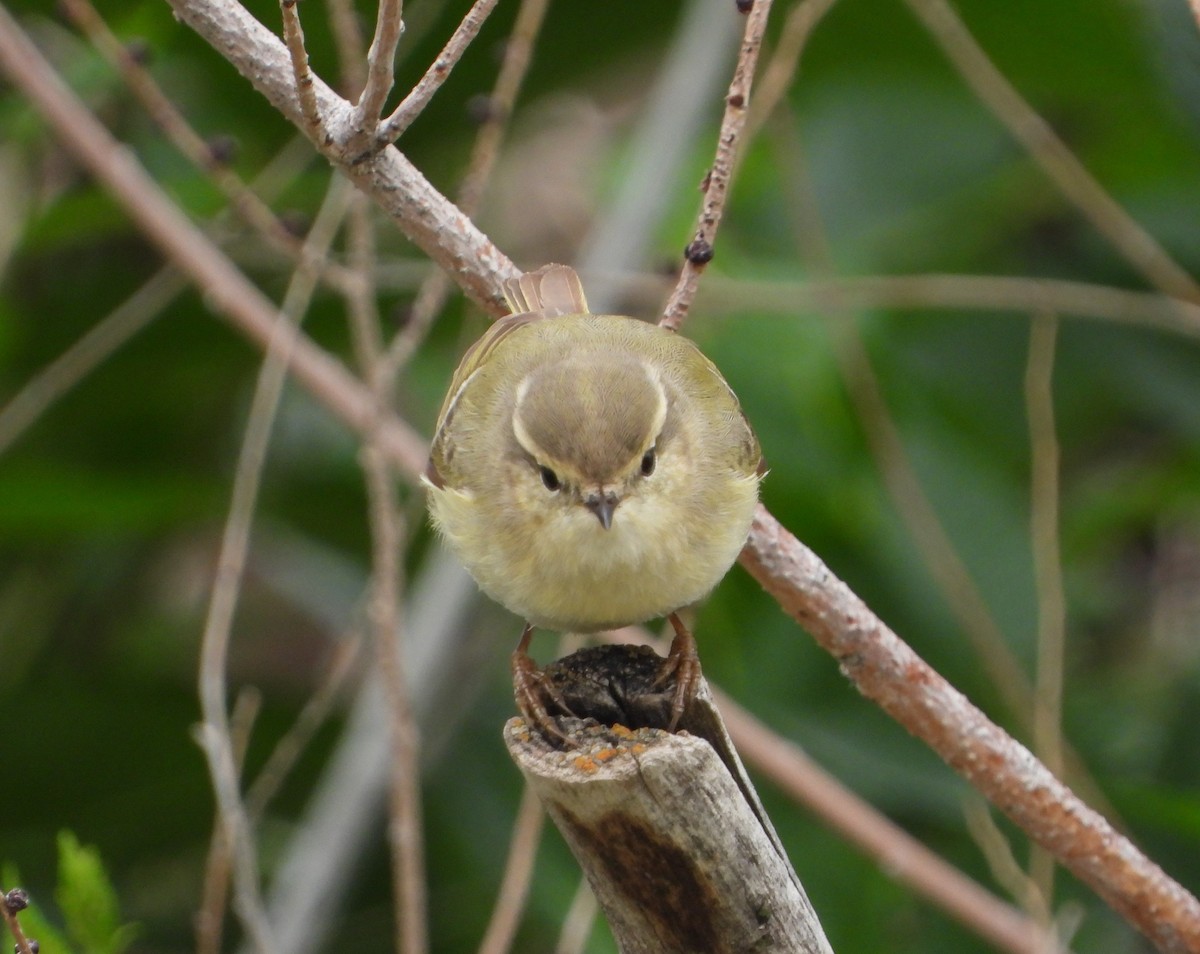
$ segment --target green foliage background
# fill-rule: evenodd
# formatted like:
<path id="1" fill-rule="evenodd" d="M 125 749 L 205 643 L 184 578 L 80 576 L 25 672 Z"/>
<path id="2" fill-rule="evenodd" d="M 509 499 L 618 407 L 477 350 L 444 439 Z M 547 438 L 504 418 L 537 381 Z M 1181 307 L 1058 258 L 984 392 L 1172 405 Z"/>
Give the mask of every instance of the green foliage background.
<path id="1" fill-rule="evenodd" d="M 36 902 L 53 911 L 56 833 L 66 827 L 103 852 L 127 917 L 143 925 L 133 951 L 188 951 L 213 810 L 200 750 L 193 744 L 196 657 L 208 586 L 259 354 L 210 314 L 190 290 L 0 454 L 0 859 L 17 863 Z M 1097 320 L 1063 319 L 1055 375 L 1069 633 L 1065 731 L 1138 843 L 1192 891 L 1200 889 L 1200 354 L 1196 338 Z M 1066 278 L 1136 289 L 1144 282 L 1057 191 L 968 90 L 898 0 L 842 0 L 816 31 L 789 99 L 839 274 L 954 272 Z M 810 311 L 772 315 L 748 297 L 736 313 L 697 313 L 688 328 L 731 379 L 773 466 L 763 492 L 768 506 L 937 669 L 1011 732 L 1020 733 L 963 637 L 882 482 L 831 354 L 830 326 Z M 982 45 L 1117 200 L 1193 274 L 1200 274 L 1200 39 L 1184 0 L 963 0 L 958 6 Z M 1029 537 L 1029 440 L 1022 392 L 1029 316 L 998 311 L 878 311 L 854 316 L 905 444 L 931 500 L 1019 659 L 1033 671 L 1037 611 Z M 231 685 L 259 687 L 264 702 L 246 762 L 253 774 L 322 676 L 370 565 L 368 527 L 355 441 L 298 393 L 286 401 L 258 513 L 255 555 L 235 628 Z M 856 694 L 829 659 L 737 568 L 701 613 L 696 625 L 707 675 L 940 854 L 989 885 L 993 883 L 963 820 L 966 787 L 927 750 Z M 162 264 L 113 203 L 76 170 L 22 97 L 0 85 L 0 403 L 134 291 Z M 498 737 L 511 706 L 505 658 L 519 629 L 498 617 L 493 652 L 473 664 L 448 737 L 429 755 L 425 793 L 434 951 L 474 951 L 493 899 L 520 787 Z M 553 5 L 513 127 L 518 142 L 546 104 L 569 94 L 608 123 L 583 167 L 594 210 L 619 178 L 625 139 L 681 10 L 677 2 L 560 3 Z M 892 880 L 768 787 L 766 802 L 837 951 L 984 951 L 987 946 Z M 202 134 L 236 139 L 236 169 L 249 179 L 293 139 L 293 130 L 225 63 L 172 17 L 162 0 L 100 4 L 118 35 L 146 41 L 155 75 Z M 214 216 L 223 203 L 207 179 L 174 153 L 108 68 L 39 0 L 10 3 L 92 107 L 193 217 Z M 750 147 L 719 240 L 713 278 L 801 281 L 808 277 L 785 206 L 789 169 L 770 130 Z M 402 147 L 439 188 L 452 192 L 474 133 L 465 103 L 489 87 L 515 5 L 506 1 Z M 450 368 L 483 320 L 456 298 L 405 380 L 399 410 L 428 434 Z M 392 938 L 383 827 L 337 933 L 337 948 L 383 952 Z M 519 951 L 549 951 L 576 882 L 575 866 L 553 833 L 542 852 Z M 576 231 L 549 249 L 540 209 L 517 196 L 493 202 L 480 223 L 526 266 L 570 256 Z M 675 261 L 688 238 L 720 114 L 714 102 L 710 134 L 680 170 L 649 269 Z M 1075 950 L 1108 953 L 1148 949 L 1087 890 L 1063 875 L 1055 908 L 1082 915 Z M 340 730 L 340 716 L 322 731 L 263 823 L 268 871 Z M 329 175 L 323 161 L 306 163 L 274 206 L 303 222 L 315 212 Z M 400 66 L 401 87 L 420 75 L 465 5 L 446 5 Z M 281 263 L 236 237 L 230 250 L 276 298 L 287 277 Z M 320 298 L 306 326 L 328 348 L 348 353 L 340 304 Z M 332 53 L 318 4 L 304 8 L 315 68 L 331 76 Z M 383 258 L 411 264 L 420 256 L 385 229 Z M 428 531 L 416 529 L 409 562 L 415 572 L 428 552 Z M 400 284 L 382 304 L 399 321 L 411 286 Z M 419 494 L 403 488 L 415 529 L 421 525 Z M 256 1 L 256 15 L 275 26 L 278 8 Z M 307 587 L 327 613 L 289 595 Z M 612 950 L 600 929 L 590 951 Z"/>

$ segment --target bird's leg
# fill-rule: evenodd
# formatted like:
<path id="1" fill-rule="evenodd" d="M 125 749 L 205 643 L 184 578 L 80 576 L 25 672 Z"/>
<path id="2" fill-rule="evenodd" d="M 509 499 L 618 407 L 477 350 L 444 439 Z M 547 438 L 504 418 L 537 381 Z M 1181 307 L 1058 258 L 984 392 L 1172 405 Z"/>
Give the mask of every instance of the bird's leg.
<path id="1" fill-rule="evenodd" d="M 528 724 L 539 729 L 542 733 L 569 746 L 573 744 L 563 733 L 550 715 L 546 705 L 547 701 L 567 716 L 573 715 L 560 693 L 547 679 L 527 652 L 534 629 L 533 624 L 526 624 L 517 647 L 511 655 L 511 667 L 515 699 L 518 710 Z"/>
<path id="2" fill-rule="evenodd" d="M 676 613 L 671 613 L 668 618 L 675 632 L 668 654 L 661 667 L 655 685 L 661 685 L 673 678 L 675 682 L 671 711 L 671 718 L 668 730 L 674 732 L 688 704 L 694 699 L 699 687 L 702 674 L 696 644 L 693 636 Z"/>

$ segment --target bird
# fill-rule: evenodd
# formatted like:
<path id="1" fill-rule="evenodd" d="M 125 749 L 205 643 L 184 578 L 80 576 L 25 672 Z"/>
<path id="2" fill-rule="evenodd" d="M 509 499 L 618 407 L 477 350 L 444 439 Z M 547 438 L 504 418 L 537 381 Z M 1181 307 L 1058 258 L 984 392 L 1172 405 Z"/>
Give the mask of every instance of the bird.
<path id="1" fill-rule="evenodd" d="M 765 469 L 760 444 L 731 387 L 695 343 L 673 331 L 632 317 L 590 313 L 578 274 L 569 266 L 552 264 L 503 282 L 511 314 L 497 320 L 463 355 L 441 407 L 423 479 L 432 525 L 485 593 L 526 621 L 511 663 L 517 708 L 526 721 L 563 740 L 547 706 L 571 713 L 527 653 L 535 628 L 574 633 L 593 633 L 666 617 L 676 633 L 657 682 L 675 681 L 669 729 L 675 730 L 701 679 L 695 639 L 677 613 L 705 598 L 732 566 L 747 539 Z"/>

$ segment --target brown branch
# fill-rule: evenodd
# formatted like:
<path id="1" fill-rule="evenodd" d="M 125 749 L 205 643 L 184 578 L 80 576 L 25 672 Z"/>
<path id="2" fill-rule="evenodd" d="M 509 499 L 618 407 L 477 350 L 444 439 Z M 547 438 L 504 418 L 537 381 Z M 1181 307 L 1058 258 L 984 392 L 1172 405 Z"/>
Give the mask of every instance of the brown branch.
<path id="1" fill-rule="evenodd" d="M 376 415 L 367 432 L 361 457 L 369 506 L 372 547 L 372 580 L 368 609 L 388 712 L 390 744 L 389 775 L 389 838 L 391 849 L 397 950 L 403 954 L 421 954 L 428 949 L 428 904 L 426 889 L 420 783 L 420 740 L 410 696 L 403 649 L 400 612 L 401 570 L 398 560 L 404 549 L 404 522 L 396 496 L 393 466 L 381 444 L 379 426 L 391 380 L 385 376 L 383 349 L 372 271 L 375 258 L 375 235 L 366 198 L 356 195 L 350 225 L 351 262 L 358 281 L 355 293 L 348 298 L 351 333 L 364 377 L 370 382 Z"/>
<path id="2" fill-rule="evenodd" d="M 954 917 L 966 927 L 1010 954 L 1041 954 L 1043 931 L 1030 919 L 940 857 L 819 766 L 801 748 L 772 730 L 720 689 L 708 686 L 737 753 L 753 768 L 879 865 L 884 872 Z M 667 640 L 655 637 L 642 627 L 634 626 L 612 632 L 606 637 L 614 642 L 653 646 L 660 654 L 667 651 Z"/>
<path id="3" fill-rule="evenodd" d="M 5 922 L 15 942 L 16 954 L 34 954 L 36 942 L 26 937 L 19 922 L 18 913 L 28 907 L 29 901 L 27 892 L 20 888 L 14 888 L 3 892 L 0 898 L 0 916 Z"/>
<path id="4" fill-rule="evenodd" d="M 387 98 L 394 84 L 394 62 L 400 38 L 404 30 L 403 15 L 403 0 L 379 0 L 375 32 L 367 56 L 367 69 L 365 85 L 355 106 L 351 121 L 354 133 L 362 136 L 365 141 L 375 134 L 375 129 Z"/>
<path id="5" fill-rule="evenodd" d="M 749 13 L 733 77 L 726 98 L 726 106 L 718 137 L 716 153 L 703 186 L 705 195 L 696 230 L 684 253 L 685 260 L 676 286 L 664 307 L 659 324 L 672 330 L 678 330 L 686 317 L 696 293 L 700 276 L 713 256 L 715 239 L 726 202 L 736 159 L 747 117 L 754 74 L 771 7 L 771 0 L 755 0 Z"/>
<path id="6" fill-rule="evenodd" d="M 227 164 L 214 155 L 213 145 L 196 131 L 146 68 L 114 34 L 89 0 L 63 0 L 61 7 L 69 18 L 88 38 L 109 64 L 119 71 L 130 91 L 174 146 L 224 194 L 238 218 L 251 228 L 273 249 L 294 260 L 302 253 L 303 245 L 274 213 L 266 202 Z M 334 262 L 322 262 L 322 278 L 341 288 L 344 281 L 344 270 Z"/>
<path id="7" fill-rule="evenodd" d="M 987 55 L 947 0 L 904 0 L 972 90 L 1012 134 L 1059 189 L 1152 285 L 1175 297 L 1200 303 L 1200 284 L 1165 251 L 1154 238 L 1114 200 L 1050 126 L 1021 95 Z"/>
<path id="8" fill-rule="evenodd" d="M 458 190 L 458 206 L 465 215 L 474 217 L 478 211 L 497 159 L 509 118 L 530 62 L 534 45 L 549 4 L 549 0 L 522 0 L 512 31 L 505 46 L 504 58 L 488 101 L 489 110 L 472 148 L 467 170 Z M 411 357 L 424 339 L 436 316 L 441 310 L 453 286 L 446 271 L 434 270 L 421 285 L 403 329 L 394 336 L 388 348 L 386 367 L 382 373 L 393 379 Z"/>
<path id="9" fill-rule="evenodd" d="M 490 920 L 477 954 L 505 954 L 511 950 L 532 880 L 535 858 L 544 827 L 545 813 L 539 800 L 527 784 L 524 788 L 513 826 L 504 873 Z"/>
<path id="10" fill-rule="evenodd" d="M 1148 327 L 1200 339 L 1200 305 L 1158 294 L 1059 279 L 941 274 L 916 274 L 833 278 L 802 282 L 776 282 L 736 280 L 714 275 L 706 285 L 703 298 L 706 311 L 744 311 L 749 307 L 794 316 L 798 311 L 821 312 L 848 308 L 912 311 L 931 309 L 970 309 L 1018 312 L 1024 316 L 1033 311 L 1053 311 L 1060 314 Z M 656 293 L 661 286 L 661 279 L 640 280 L 647 297 Z"/>
<path id="11" fill-rule="evenodd" d="M 322 139 L 327 137 L 328 133 L 319 110 L 314 90 L 314 75 L 311 70 L 302 27 L 299 16 L 298 0 L 280 0 L 284 38 L 290 59 L 297 97 L 302 118 L 307 128 L 306 132 L 310 139 Z"/>
<path id="12" fill-rule="evenodd" d="M 778 44 L 762 71 L 755 100 L 752 104 L 747 124 L 746 139 L 753 139 L 791 87 L 799 68 L 801 57 L 815 28 L 834 5 L 837 0 L 801 0 L 788 12 L 781 30 Z"/>
<path id="13" fill-rule="evenodd" d="M 824 770 L 795 745 L 774 732 L 727 696 L 714 689 L 714 696 L 739 753 L 760 772 L 878 864 L 882 870 L 957 919 L 960 923 L 1002 950 L 1017 954 L 1037 954 L 1042 936 L 1037 925 L 930 850 Z"/>
<path id="14" fill-rule="evenodd" d="M 450 272 L 463 290 L 493 317 L 508 313 L 499 285 L 502 280 L 519 274 L 514 265 L 467 217 L 435 189 L 413 165 L 393 147 L 366 156 L 352 147 L 351 105 L 315 76 L 313 88 L 323 120 L 331 134 L 330 140 L 314 140 L 314 146 L 377 203 L 407 237 L 441 267 Z M 277 37 L 234 0 L 167 0 L 180 20 L 194 29 L 255 86 L 297 128 L 307 133 L 296 96 L 289 55 Z"/>
<path id="15" fill-rule="evenodd" d="M 1055 423 L 1053 392 L 1053 373 L 1059 321 L 1052 313 L 1036 313 L 1032 318 L 1025 381 L 1025 390 L 1031 453 L 1030 499 L 1031 503 L 1030 530 L 1038 612 L 1037 637 L 1038 648 L 1033 723 L 1034 749 L 1049 770 L 1062 777 L 1067 760 L 1062 728 L 1066 609 L 1059 535 L 1059 449 Z M 1030 879 L 1044 900 L 1047 911 L 1052 910 L 1055 859 L 1041 848 L 1030 855 Z"/>
<path id="16" fill-rule="evenodd" d="M 376 136 L 376 146 L 381 147 L 396 140 L 420 114 L 444 83 L 497 4 L 498 0 L 476 0 L 436 59 L 413 89 L 386 120 L 380 126 Z"/>
<path id="17" fill-rule="evenodd" d="M 840 579 L 760 506 L 741 562 L 785 611 L 803 625 L 836 660 L 857 688 L 938 753 L 948 764 L 1160 948 L 1163 952 L 1200 954 L 1200 903 L 1062 784 L 1027 749 L 1008 736 L 912 651 Z"/>

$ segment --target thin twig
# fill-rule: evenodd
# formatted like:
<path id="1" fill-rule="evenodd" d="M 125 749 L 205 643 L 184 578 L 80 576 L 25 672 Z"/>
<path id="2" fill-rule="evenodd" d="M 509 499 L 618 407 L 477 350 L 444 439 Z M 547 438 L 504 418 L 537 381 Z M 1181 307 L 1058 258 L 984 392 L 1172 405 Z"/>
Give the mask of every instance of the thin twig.
<path id="1" fill-rule="evenodd" d="M 290 56 L 296 92 L 302 118 L 308 128 L 308 135 L 314 139 L 328 139 L 328 133 L 319 110 L 314 89 L 314 81 L 299 15 L 298 0 L 280 0 L 284 38 Z"/>
<path id="2" fill-rule="evenodd" d="M 1025 386 L 1031 453 L 1031 538 L 1038 611 L 1038 648 L 1033 725 L 1034 750 L 1051 771 L 1061 776 L 1065 759 L 1061 721 L 1063 704 L 1066 609 L 1059 538 L 1059 449 L 1056 431 L 1052 388 L 1058 321 L 1052 313 L 1037 312 L 1032 318 Z M 1054 858 L 1043 850 L 1034 851 L 1030 858 L 1030 877 L 1050 910 L 1053 900 Z"/>
<path id="3" fill-rule="evenodd" d="M 0 408 L 0 454 L 7 450 L 47 409 L 162 313 L 163 309 L 187 287 L 187 282 L 173 267 L 165 266 L 115 309 L 99 321 L 60 355 L 38 372 Z"/>
<path id="4" fill-rule="evenodd" d="M 404 30 L 403 15 L 403 0 L 379 0 L 375 31 L 367 56 L 366 80 L 351 117 L 353 134 L 367 141 L 375 135 L 377 125 L 387 98 L 394 84 L 394 63 L 399 41 Z"/>
<path id="5" fill-rule="evenodd" d="M 506 954 L 511 948 L 525 905 L 532 879 L 537 850 L 541 840 L 545 817 L 540 801 L 526 784 L 514 821 L 503 877 L 490 920 L 478 950 L 479 954 Z"/>
<path id="6" fill-rule="evenodd" d="M 1043 308 L 1060 314 L 1153 328 L 1200 339 L 1200 306 L 1178 298 L 1075 281 L 1017 277 L 938 274 L 850 277 L 801 282 L 737 281 L 714 275 L 703 291 L 706 311 L 714 310 L 745 312 L 748 307 L 794 316 L 798 312 L 822 312 L 839 306 L 862 309 L 884 308 L 896 311 L 918 311 L 932 309 L 1007 311 L 1024 315 Z M 646 282 L 651 289 L 660 288 L 660 280 Z"/>
<path id="7" fill-rule="evenodd" d="M 220 954 L 230 883 L 234 861 L 226 835 L 223 819 L 218 815 L 214 820 L 205 864 L 200 907 L 194 919 L 197 954 Z M 239 775 L 243 769 L 245 756 L 254 724 L 261 708 L 261 692 L 246 686 L 237 695 L 230 718 L 230 733 L 235 764 Z"/>
<path id="8" fill-rule="evenodd" d="M 89 0 L 63 0 L 62 8 L 110 64 L 120 72 L 131 92 L 175 147 L 225 195 L 237 216 L 257 233 L 273 249 L 295 261 L 304 245 L 280 220 L 271 209 L 231 166 L 215 158 L 212 144 L 199 135 L 176 105 L 157 83 L 153 76 L 112 32 Z M 331 262 L 324 265 L 323 276 L 337 285 L 343 277 L 341 266 Z"/>
<path id="9" fill-rule="evenodd" d="M 489 101 L 488 114 L 477 134 L 466 172 L 459 187 L 458 206 L 466 216 L 474 217 L 479 209 L 498 156 L 505 131 L 530 62 L 535 43 L 549 5 L 549 0 L 522 0 L 512 31 L 505 45 L 505 53 Z M 436 316 L 442 309 L 453 285 L 448 274 L 441 270 L 434 270 L 420 288 L 403 328 L 392 338 L 381 374 L 392 380 L 411 358 L 427 334 Z"/>
<path id="10" fill-rule="evenodd" d="M 1114 200 L 1050 126 L 1021 95 L 987 55 L 947 0 L 905 0 L 973 91 L 1012 134 L 1060 190 L 1152 285 L 1175 297 L 1200 303 L 1200 284 L 1169 255 L 1158 242 Z"/>
<path id="11" fill-rule="evenodd" d="M 388 708 L 391 743 L 389 832 L 392 850 L 397 950 L 403 954 L 421 954 L 428 949 L 427 909 L 420 782 L 419 735 L 412 706 L 401 639 L 399 554 L 403 551 L 404 523 L 396 497 L 393 465 L 380 445 L 378 425 L 369 426 L 361 455 L 366 480 L 372 539 L 372 581 L 368 611 Z M 351 264 L 359 280 L 355 293 L 347 298 L 352 337 L 363 375 L 370 380 L 378 422 L 386 405 L 389 383 L 383 376 L 383 347 L 372 275 L 375 258 L 374 229 L 367 200 L 359 194 L 354 204 L 350 224 Z"/>
<path id="12" fill-rule="evenodd" d="M 599 913 L 599 904 L 586 879 L 581 878 L 572 899 L 562 923 L 561 931 L 554 950 L 556 954 L 581 954 L 585 951 Z"/>
<path id="13" fill-rule="evenodd" d="M 248 815 L 255 823 L 259 820 L 318 731 L 327 721 L 348 679 L 358 666 L 361 654 L 361 634 L 347 634 L 335 647 L 332 660 L 321 682 L 310 696 L 285 733 L 275 744 L 252 783 L 246 789 L 245 802 Z"/>
<path id="14" fill-rule="evenodd" d="M 1012 850 L 1011 844 L 994 819 L 989 804 L 981 797 L 969 792 L 965 802 L 965 817 L 968 831 L 982 852 L 993 879 L 1030 914 L 1046 927 L 1040 933 L 1044 936 L 1050 933 L 1053 916 L 1051 906 L 1030 877 L 1023 871 Z"/>
<path id="15" fill-rule="evenodd" d="M 776 46 L 761 73 L 755 98 L 752 104 L 747 122 L 746 139 L 752 141 L 791 87 L 799 68 L 801 57 L 815 28 L 834 5 L 837 0 L 801 0 L 792 7 L 786 17 Z"/>
<path id="16" fill-rule="evenodd" d="M 1020 824 L 1050 847 L 1120 912 L 1168 950 L 1200 951 L 1200 904 L 1077 800 L 1022 748 L 1010 740 L 925 665 L 810 553 L 761 510 L 742 559 L 783 606 L 807 625 L 864 691 L 938 750 L 969 781 L 1005 807 Z M 259 291 L 218 255 L 62 85 L 4 8 L 0 6 L 0 64 L 54 126 L 71 150 L 95 171 L 148 235 L 199 279 L 218 308 L 237 317 L 239 325 L 260 340 L 269 340 L 273 311 Z M 303 338 L 289 334 L 297 354 L 296 377 L 347 423 L 364 433 L 373 404 L 369 393 Z M 249 47 L 273 57 L 271 41 L 260 47 L 253 20 L 203 0 L 171 0 L 183 19 L 199 28 L 240 67 L 260 75 L 261 88 L 279 91 L 275 65 L 287 70 L 286 61 L 258 62 L 254 70 L 245 56 L 248 48 L 214 32 L 217 23 L 242 26 L 242 36 L 253 34 Z M 458 274 L 476 299 L 491 307 L 498 302 L 498 283 L 512 268 L 488 252 L 485 236 L 447 236 L 435 256 Z M 388 452 L 410 476 L 422 468 L 425 454 L 405 440 L 389 441 Z M 431 191 L 414 180 L 426 218 L 404 228 L 434 246 Z M 371 170 L 374 185 L 409 181 L 407 167 L 385 150 L 386 162 Z M 473 247 L 484 257 L 455 265 L 450 259 Z"/>
<path id="17" fill-rule="evenodd" d="M 294 337 L 276 333 L 268 343 L 254 393 L 236 469 L 234 483 L 202 639 L 199 685 L 203 723 L 200 739 L 208 761 L 225 838 L 234 858 L 235 905 L 246 929 L 261 954 L 271 954 L 276 948 L 261 897 L 251 822 L 240 792 L 238 764 L 226 707 L 227 657 L 233 619 L 249 547 L 249 539 L 265 455 L 288 367 L 288 351 Z M 335 177 L 306 243 L 317 256 L 332 243 L 352 191 L 343 179 Z M 308 306 L 316 286 L 316 271 L 301 266 L 294 274 L 275 323 L 280 328 L 295 323 Z"/>
<path id="18" fill-rule="evenodd" d="M 423 76 L 387 119 L 381 123 L 376 136 L 376 146 L 381 147 L 398 139 L 420 114 L 441 87 L 478 33 L 499 0 L 476 0 L 442 50 Z"/>
<path id="19" fill-rule="evenodd" d="M 367 80 L 367 70 L 364 55 L 364 41 L 360 19 L 351 0 L 328 0 L 326 6 L 329 25 L 338 62 L 341 92 L 349 99 L 356 99 L 361 96 Z"/>
<path id="20" fill-rule="evenodd" d="M 719 133 L 715 157 L 703 185 L 705 195 L 696 230 L 684 253 L 685 260 L 676 286 L 664 307 L 659 324 L 671 330 L 678 330 L 686 317 L 697 289 L 700 275 L 713 256 L 715 239 L 727 198 L 734 166 L 748 112 L 755 69 L 773 0 L 756 0 L 749 13 L 733 77 L 726 98 L 726 105 Z"/>

